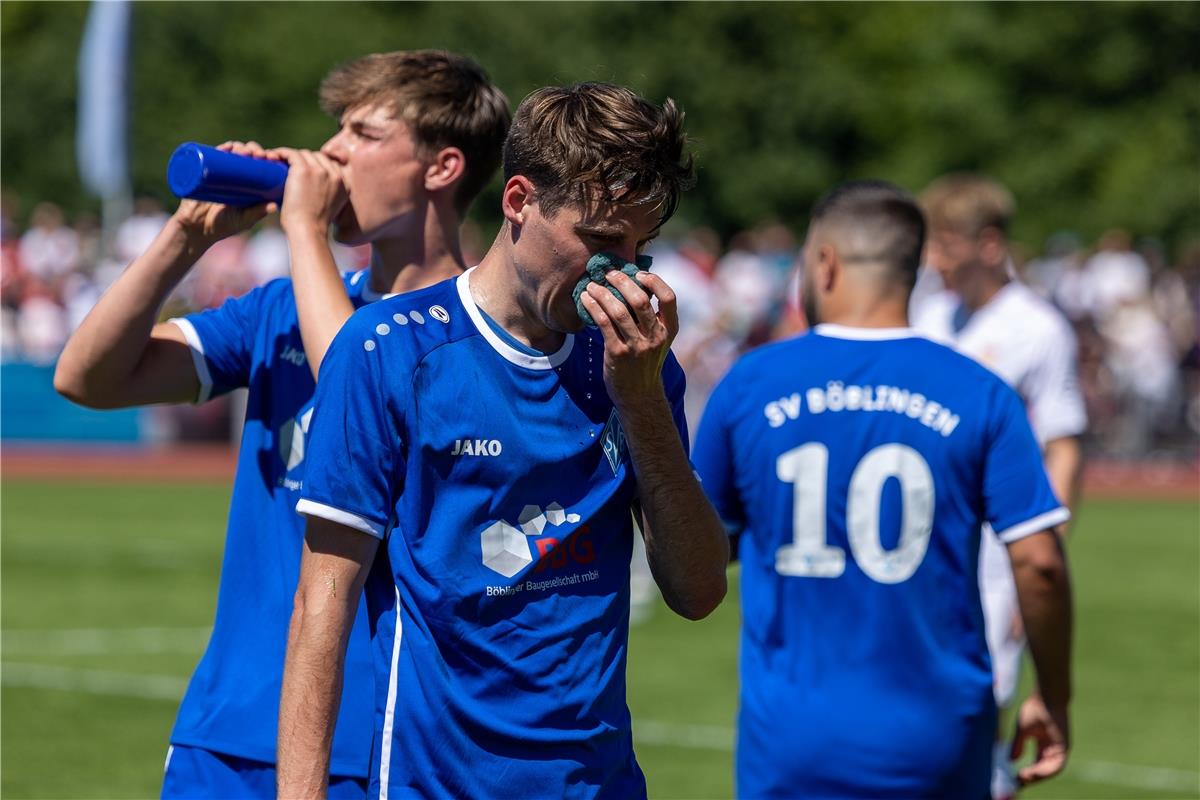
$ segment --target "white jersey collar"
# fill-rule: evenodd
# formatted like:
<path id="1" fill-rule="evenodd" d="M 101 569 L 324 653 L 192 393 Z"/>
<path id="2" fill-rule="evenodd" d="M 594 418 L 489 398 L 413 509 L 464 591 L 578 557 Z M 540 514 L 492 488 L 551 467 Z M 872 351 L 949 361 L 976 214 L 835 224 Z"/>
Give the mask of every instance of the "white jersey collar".
<path id="1" fill-rule="evenodd" d="M 378 292 L 370 288 L 370 284 L 369 277 L 371 268 L 367 267 L 353 274 L 350 281 L 350 287 L 357 287 L 361 282 L 362 286 L 359 290 L 359 296 L 365 304 L 373 303 L 379 300 L 393 297 L 400 293 L 395 292 L 385 293 Z"/>
<path id="2" fill-rule="evenodd" d="M 511 363 L 525 368 L 537 370 L 550 370 L 563 364 L 572 352 L 575 338 L 573 334 L 566 334 L 564 344 L 553 354 L 535 356 L 513 348 L 498 335 L 483 317 L 471 294 L 469 283 L 471 274 L 476 267 L 471 267 L 455 280 L 460 300 L 476 329 L 498 354 Z"/>
<path id="3" fill-rule="evenodd" d="M 822 323 L 815 326 L 813 330 L 816 334 L 832 338 L 868 341 L 875 341 L 911 338 L 923 338 L 922 334 L 912 327 L 892 328 L 874 328 L 856 327 L 830 323 Z"/>

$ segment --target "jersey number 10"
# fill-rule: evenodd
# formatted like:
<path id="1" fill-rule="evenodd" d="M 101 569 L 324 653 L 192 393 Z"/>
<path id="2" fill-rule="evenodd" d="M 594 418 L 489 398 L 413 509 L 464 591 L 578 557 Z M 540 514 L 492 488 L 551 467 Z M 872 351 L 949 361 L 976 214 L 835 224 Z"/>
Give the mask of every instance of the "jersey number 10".
<path id="1" fill-rule="evenodd" d="M 925 556 L 932 529 L 935 493 L 932 474 L 926 461 L 912 448 L 899 444 L 886 444 L 872 449 L 856 465 L 849 484 L 846 506 L 846 529 L 851 552 L 862 571 L 877 582 L 891 584 L 905 581 L 913 575 Z M 778 573 L 786 576 L 836 578 L 845 572 L 845 551 L 826 542 L 826 503 L 828 480 L 828 449 L 820 443 L 809 443 L 790 450 L 778 457 L 775 469 L 780 480 L 793 486 L 793 542 L 777 549 L 775 566 Z M 891 478 L 898 479 L 901 495 L 901 530 L 897 547 L 884 550 L 880 532 L 880 507 L 884 483 Z"/>

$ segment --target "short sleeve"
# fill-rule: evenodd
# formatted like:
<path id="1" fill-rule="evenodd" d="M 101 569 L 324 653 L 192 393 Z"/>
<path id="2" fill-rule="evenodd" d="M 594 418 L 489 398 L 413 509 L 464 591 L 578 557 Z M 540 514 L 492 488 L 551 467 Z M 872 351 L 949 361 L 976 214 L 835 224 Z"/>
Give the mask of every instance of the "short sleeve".
<path id="1" fill-rule="evenodd" d="M 227 300 L 219 307 L 169 320 L 182 331 L 191 351 L 200 389 L 196 402 L 200 403 L 235 389 L 249 385 L 256 333 L 260 324 L 265 297 L 269 294 L 268 287 L 260 287 L 244 295 Z"/>
<path id="2" fill-rule="evenodd" d="M 1008 543 L 1065 522 L 1070 518 L 1070 512 L 1056 498 L 1044 468 L 1040 450 L 1028 422 L 1018 395 L 1009 387 L 997 383 L 996 394 L 992 401 L 984 475 L 985 518 L 1002 542 Z"/>
<path id="3" fill-rule="evenodd" d="M 404 465 L 402 415 L 392 410 L 405 401 L 387 392 L 395 386 L 410 386 L 403 376 L 388 385 L 381 366 L 381 350 L 359 316 L 353 317 L 336 336 L 324 358 L 314 400 L 314 410 L 307 440 L 303 485 L 296 510 L 303 515 L 324 518 L 382 539 L 392 517 L 392 510 L 402 486 Z M 388 374 L 397 374 L 394 363 Z"/>
<path id="4" fill-rule="evenodd" d="M 709 398 L 699 426 L 692 455 L 692 459 L 704 490 L 724 523 L 733 530 L 739 530 L 745 525 L 745 515 L 735 482 L 736 473 L 730 428 L 733 418 L 731 406 L 735 398 L 734 381 L 728 376 L 718 384 Z"/>
<path id="5" fill-rule="evenodd" d="M 1024 388 L 1028 403 L 1028 413 L 1038 440 L 1043 443 L 1067 436 L 1077 436 L 1085 431 L 1087 423 L 1086 411 L 1078 380 L 1077 345 L 1073 331 L 1064 322 L 1052 336 L 1044 337 L 1041 355 Z"/>

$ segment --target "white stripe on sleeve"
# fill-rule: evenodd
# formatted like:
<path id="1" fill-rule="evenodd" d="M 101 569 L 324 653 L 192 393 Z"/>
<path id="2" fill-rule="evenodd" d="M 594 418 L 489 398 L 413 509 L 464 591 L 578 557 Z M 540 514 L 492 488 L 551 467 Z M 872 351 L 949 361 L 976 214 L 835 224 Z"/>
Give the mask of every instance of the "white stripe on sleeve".
<path id="1" fill-rule="evenodd" d="M 296 506 L 296 512 L 302 515 L 325 519 L 382 539 L 384 534 L 384 528 L 370 520 L 353 513 L 331 506 L 307 499 L 300 499 Z"/>
<path id="2" fill-rule="evenodd" d="M 1007 544 L 1053 527 L 1069 520 L 1071 515 L 1068 509 L 1063 506 L 1050 511 L 996 533 L 997 539 Z"/>
<path id="3" fill-rule="evenodd" d="M 192 323 L 184 318 L 173 318 L 168 321 L 180 329 L 189 345 L 197 377 L 200 383 L 200 388 L 195 403 L 198 404 L 207 401 L 211 395 L 213 384 L 210 372 L 208 368 L 202 340 Z"/>

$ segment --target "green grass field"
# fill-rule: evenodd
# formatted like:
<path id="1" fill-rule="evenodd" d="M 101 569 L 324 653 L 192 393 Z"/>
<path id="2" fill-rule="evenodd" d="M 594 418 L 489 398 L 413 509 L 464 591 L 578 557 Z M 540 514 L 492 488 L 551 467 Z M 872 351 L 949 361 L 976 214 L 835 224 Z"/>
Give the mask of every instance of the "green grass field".
<path id="1" fill-rule="evenodd" d="M 175 704 L 203 647 L 213 614 L 228 490 L 222 485 L 51 483 L 13 479 L 2 484 L 2 583 L 3 667 L 0 792 L 5 798 L 131 798 L 156 796 Z M 1195 503 L 1091 501 L 1082 508 L 1072 549 L 1078 615 L 1074 757 L 1065 775 L 1026 796 L 1033 798 L 1180 798 L 1200 796 L 1200 531 Z M 734 595 L 709 621 L 687 624 L 661 607 L 632 633 L 629 686 L 638 752 L 654 798 L 725 798 L 731 795 L 732 728 L 736 693 L 737 602 Z"/>

